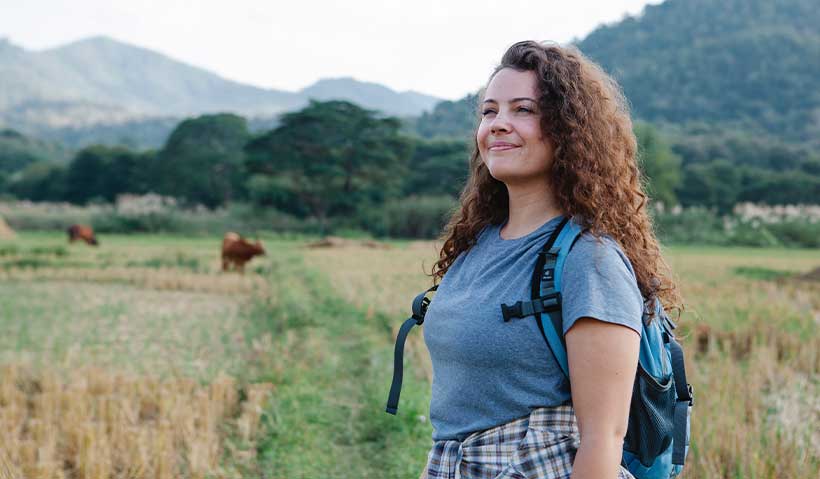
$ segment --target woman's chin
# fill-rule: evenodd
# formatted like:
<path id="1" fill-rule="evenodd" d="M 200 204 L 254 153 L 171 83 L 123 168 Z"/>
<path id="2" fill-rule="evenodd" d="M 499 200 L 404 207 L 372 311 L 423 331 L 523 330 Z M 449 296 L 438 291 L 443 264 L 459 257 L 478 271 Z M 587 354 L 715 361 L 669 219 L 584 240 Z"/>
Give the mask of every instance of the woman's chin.
<path id="1" fill-rule="evenodd" d="M 494 178 L 500 181 L 504 181 L 503 178 L 513 178 L 521 175 L 521 163 L 508 158 L 495 158 L 486 163 L 490 173 Z"/>
<path id="2" fill-rule="evenodd" d="M 542 174 L 538 172 L 523 171 L 520 164 L 499 164 L 499 162 L 488 164 L 488 170 L 493 178 L 506 184 L 526 182 Z"/>

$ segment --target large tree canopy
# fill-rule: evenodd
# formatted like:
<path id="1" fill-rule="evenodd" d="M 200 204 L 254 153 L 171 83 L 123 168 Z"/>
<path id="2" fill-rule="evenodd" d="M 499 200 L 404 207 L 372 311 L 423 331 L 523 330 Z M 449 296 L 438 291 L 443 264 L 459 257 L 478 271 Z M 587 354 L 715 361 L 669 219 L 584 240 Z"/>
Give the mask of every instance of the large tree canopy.
<path id="1" fill-rule="evenodd" d="M 219 206 L 241 195 L 242 180 L 243 148 L 249 138 L 249 134 L 245 118 L 232 114 L 202 115 L 182 122 L 172 132 L 163 148 L 159 153 L 158 163 L 154 173 L 159 192 L 179 198 L 191 203 L 199 203 L 209 207 Z"/>
<path id="2" fill-rule="evenodd" d="M 330 216 L 351 213 L 361 206 L 381 201 L 395 193 L 405 174 L 406 163 L 412 152 L 412 143 L 400 134 L 400 121 L 394 118 L 379 117 L 375 113 L 345 101 L 312 102 L 302 110 L 284 115 L 279 127 L 249 142 L 246 148 L 248 169 L 255 175 L 251 182 L 251 189 L 269 189 L 267 195 L 275 204 L 277 199 L 296 199 L 296 211 L 290 208 L 291 213 L 307 213 L 323 221 Z M 267 192 L 252 191 L 251 194 L 261 195 Z"/>

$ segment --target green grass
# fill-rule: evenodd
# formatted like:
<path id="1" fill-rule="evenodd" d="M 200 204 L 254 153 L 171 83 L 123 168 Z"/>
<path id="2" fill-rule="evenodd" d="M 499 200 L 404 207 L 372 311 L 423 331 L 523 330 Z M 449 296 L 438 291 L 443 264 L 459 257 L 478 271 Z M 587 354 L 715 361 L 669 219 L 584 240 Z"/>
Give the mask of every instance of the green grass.
<path id="1" fill-rule="evenodd" d="M 24 360 L 40 366 L 71 368 L 90 365 L 114 369 L 163 375 L 176 374 L 203 379 L 214 378 L 219 371 L 235 374 L 242 369 L 243 345 L 236 341 L 237 335 L 241 338 L 244 323 L 239 302 L 226 296 L 184 291 L 161 291 L 137 288 L 129 285 L 58 281 L 18 282 L 0 280 L 0 357 L 3 361 Z"/>
<path id="2" fill-rule="evenodd" d="M 429 402 L 429 384 L 414 375 L 412 365 L 406 373 L 399 416 L 393 417 L 384 412 L 392 370 L 391 318 L 377 315 L 368 319 L 366 313 L 335 297 L 330 283 L 323 277 L 307 269 L 297 254 L 293 253 L 282 262 L 279 274 L 271 278 L 281 295 L 276 304 L 261 304 L 252 320 L 260 334 L 274 332 L 274 354 L 261 378 L 272 381 L 277 387 L 264 419 L 268 435 L 259 445 L 259 465 L 264 477 L 318 477 L 349 478 L 417 477 L 423 467 L 430 444 L 431 427 L 425 419 Z"/>
<path id="3" fill-rule="evenodd" d="M 794 273 L 787 271 L 775 270 L 762 267 L 750 267 L 742 266 L 734 268 L 734 273 L 740 276 L 758 280 L 770 281 L 794 276 Z"/>

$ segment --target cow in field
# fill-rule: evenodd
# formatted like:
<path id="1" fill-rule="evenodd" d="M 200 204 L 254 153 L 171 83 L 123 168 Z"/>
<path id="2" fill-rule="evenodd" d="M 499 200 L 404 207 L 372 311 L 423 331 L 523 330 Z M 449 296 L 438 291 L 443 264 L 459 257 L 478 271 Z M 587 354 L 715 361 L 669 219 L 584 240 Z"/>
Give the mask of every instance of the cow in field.
<path id="1" fill-rule="evenodd" d="M 222 271 L 227 271 L 232 264 L 234 269 L 244 274 L 244 265 L 255 256 L 260 255 L 265 255 L 266 253 L 261 243 L 258 239 L 254 243 L 250 242 L 243 238 L 238 234 L 233 232 L 229 232 L 224 235 L 221 252 L 222 264 Z"/>
<path id="2" fill-rule="evenodd" d="M 99 244 L 94 234 L 93 230 L 90 226 L 77 224 L 72 224 L 67 230 L 69 242 L 72 243 L 77 240 L 81 240 L 89 245 L 96 246 Z"/>

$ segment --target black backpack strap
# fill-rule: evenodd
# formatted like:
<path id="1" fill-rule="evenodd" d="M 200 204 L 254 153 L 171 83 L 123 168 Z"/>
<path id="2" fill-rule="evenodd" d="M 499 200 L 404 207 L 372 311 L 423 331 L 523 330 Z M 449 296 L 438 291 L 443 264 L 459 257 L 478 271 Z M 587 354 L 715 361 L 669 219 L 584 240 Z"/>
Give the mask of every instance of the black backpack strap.
<path id="1" fill-rule="evenodd" d="M 569 219 L 565 216 L 560 223 L 551 234 L 546 242 L 539 252 L 535 268 L 533 272 L 531 301 L 519 301 L 512 305 L 501 304 L 502 315 L 505 322 L 515 318 L 522 318 L 554 310 L 558 311 L 560 317 L 560 294 L 554 293 L 542 296 L 540 287 L 542 275 L 547 274 L 554 274 L 554 267 L 557 254 L 552 248 L 559 235 Z M 545 271 L 545 266 L 549 261 L 552 267 Z M 554 281 L 554 277 L 550 277 L 549 281 Z"/>
<path id="2" fill-rule="evenodd" d="M 669 348 L 671 355 L 671 362 L 677 398 L 674 408 L 673 425 L 673 443 L 672 464 L 677 465 L 683 465 L 686 454 L 687 438 L 687 425 L 690 409 L 694 405 L 693 390 L 687 381 L 684 363 L 684 356 L 682 348 L 670 334 L 664 333 L 664 340 L 669 344 Z"/>
<path id="3" fill-rule="evenodd" d="M 436 290 L 439 285 L 436 285 L 417 295 L 412 304 L 412 316 L 403 323 L 397 337 L 394 352 L 394 367 L 393 378 L 389 394 L 386 411 L 388 413 L 396 416 L 403 378 L 403 355 L 406 338 L 412 327 L 423 323 L 430 300 L 426 295 Z"/>

